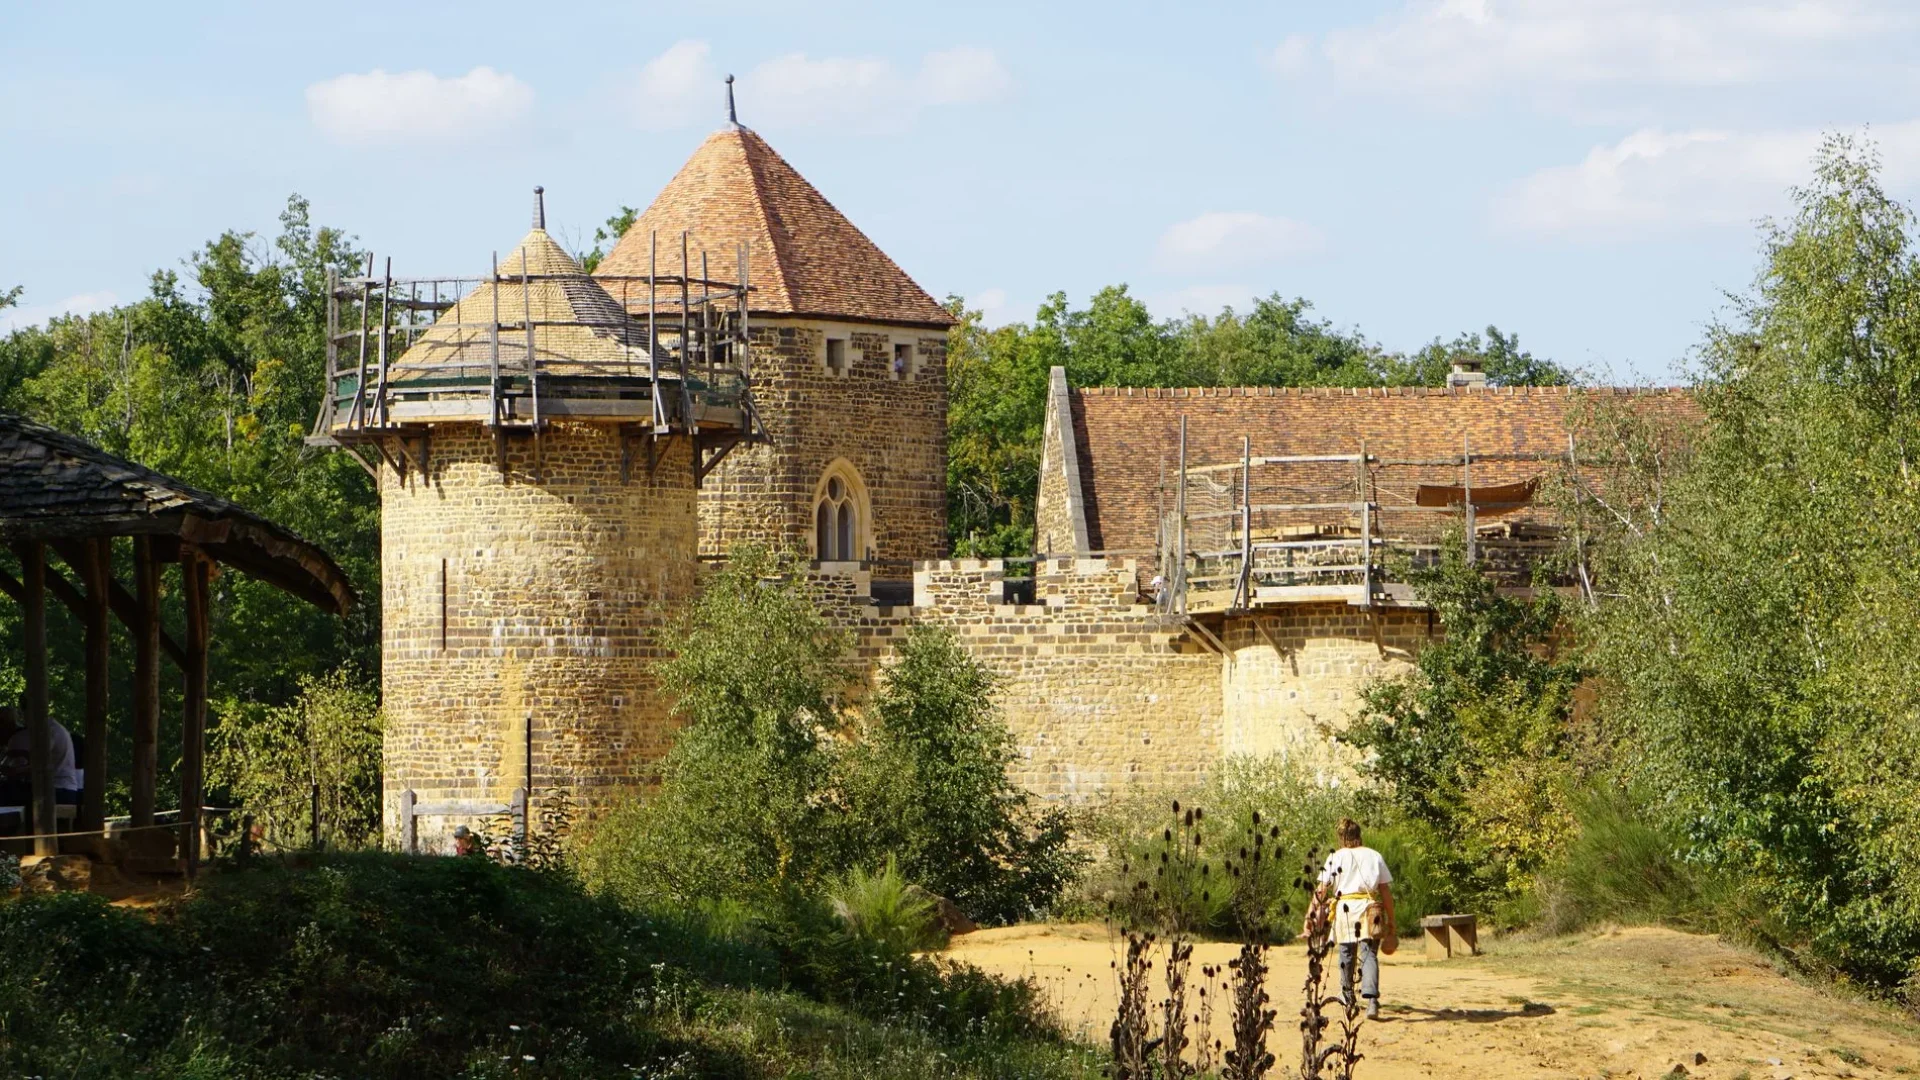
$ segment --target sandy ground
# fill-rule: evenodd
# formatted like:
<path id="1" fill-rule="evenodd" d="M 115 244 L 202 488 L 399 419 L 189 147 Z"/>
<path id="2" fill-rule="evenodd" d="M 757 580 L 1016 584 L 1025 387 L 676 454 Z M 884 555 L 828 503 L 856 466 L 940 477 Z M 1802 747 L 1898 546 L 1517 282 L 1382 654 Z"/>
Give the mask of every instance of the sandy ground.
<path id="1" fill-rule="evenodd" d="M 1638 927 L 1536 942 L 1484 941 L 1484 956 L 1428 961 L 1413 941 L 1382 963 L 1383 1018 L 1361 1030 L 1359 1076 L 1367 1080 L 1424 1077 L 1665 1077 L 1679 1064 L 1692 1076 L 1782 1080 L 1788 1077 L 1874 1077 L 1920 1074 L 1920 1024 L 1893 1009 L 1806 986 L 1781 975 L 1763 958 L 1709 937 Z M 1065 1021 L 1088 1040 L 1104 1042 L 1116 997 L 1113 963 L 1118 952 L 1104 925 L 1016 926 L 957 937 L 948 955 L 996 973 L 1032 977 L 1045 988 Z M 1297 1008 L 1306 965 L 1301 946 L 1272 950 L 1269 992 L 1281 1013 L 1271 1045 L 1282 1067 L 1298 1062 Z M 1197 945 L 1193 965 L 1224 964 L 1236 948 L 1226 944 Z M 1211 1038 L 1229 1037 L 1223 1012 L 1213 1018 Z"/>

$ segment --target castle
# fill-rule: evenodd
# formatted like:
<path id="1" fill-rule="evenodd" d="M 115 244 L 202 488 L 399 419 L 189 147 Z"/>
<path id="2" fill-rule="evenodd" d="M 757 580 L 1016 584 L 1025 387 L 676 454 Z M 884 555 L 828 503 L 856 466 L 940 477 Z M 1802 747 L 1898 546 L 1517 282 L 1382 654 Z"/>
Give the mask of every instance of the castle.
<path id="1" fill-rule="evenodd" d="M 947 312 L 752 130 L 733 123 L 709 136 L 590 276 L 545 232 L 542 208 L 529 235 L 482 277 L 401 281 L 388 274 L 335 283 L 336 318 L 361 321 L 358 355 L 334 355 L 319 438 L 355 448 L 379 477 L 383 510 L 385 809 L 389 835 L 410 837 L 508 811 L 521 816 L 561 792 L 579 812 L 645 782 L 676 728 L 652 675 L 662 622 L 698 588 L 700 563 L 748 540 L 807 554 L 831 618 L 851 631 L 860 663 L 874 677 L 910 625 L 943 624 L 1002 679 L 1001 704 L 1019 747 L 1015 779 L 1047 798 L 1089 800 L 1136 783 L 1193 783 L 1228 753 L 1287 753 L 1331 771 L 1345 767 L 1331 741 L 1365 681 L 1401 669 L 1440 627 L 1391 569 L 1432 559 L 1443 531 L 1464 525 L 1475 559 L 1519 588 L 1536 553 L 1564 542 L 1567 526 L 1535 497 L 1542 478 L 1573 459 L 1568 410 L 1581 393 L 1559 388 L 1494 388 L 1464 369 L 1443 390 L 1078 389 L 1056 368 L 1049 389 L 1033 561 L 946 558 Z"/>

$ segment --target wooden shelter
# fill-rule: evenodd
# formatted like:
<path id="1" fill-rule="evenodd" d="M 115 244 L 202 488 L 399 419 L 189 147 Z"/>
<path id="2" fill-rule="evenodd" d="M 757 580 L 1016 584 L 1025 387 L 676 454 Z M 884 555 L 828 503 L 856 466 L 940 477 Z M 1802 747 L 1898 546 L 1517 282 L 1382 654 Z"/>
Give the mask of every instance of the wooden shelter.
<path id="1" fill-rule="evenodd" d="M 197 859 L 200 815 L 204 797 L 204 740 L 207 706 L 210 580 L 224 564 L 337 614 L 345 614 L 356 598 L 344 572 L 324 552 L 288 531 L 231 503 L 17 414 L 0 412 L 0 539 L 18 554 L 21 578 L 0 571 L 0 589 L 23 607 L 25 674 L 23 718 L 29 733 L 36 853 L 54 855 L 57 846 L 48 826 L 55 820 L 47 666 L 46 604 L 49 593 L 70 608 L 83 624 L 85 646 L 84 787 L 76 821 L 81 831 L 103 828 L 108 734 L 109 617 L 118 617 L 134 639 L 132 827 L 154 825 L 162 654 L 176 665 L 184 681 L 181 786 L 181 852 L 190 871 Z M 162 626 L 160 603 L 164 576 L 176 565 L 186 613 L 184 637 L 176 641 Z M 129 537 L 134 581 L 131 590 L 113 576 L 114 542 Z M 67 565 L 72 581 L 48 562 L 49 551 Z"/>

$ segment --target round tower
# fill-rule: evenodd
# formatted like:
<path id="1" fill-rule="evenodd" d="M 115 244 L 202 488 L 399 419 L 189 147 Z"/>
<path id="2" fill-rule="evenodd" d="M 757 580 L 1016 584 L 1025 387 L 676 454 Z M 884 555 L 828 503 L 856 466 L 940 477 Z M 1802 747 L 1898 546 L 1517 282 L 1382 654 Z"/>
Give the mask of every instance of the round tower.
<path id="1" fill-rule="evenodd" d="M 462 823 L 499 837 L 539 828 L 542 814 L 564 804 L 576 819 L 618 792 L 647 782 L 674 729 L 653 672 L 662 625 L 694 589 L 699 540 L 696 506 L 699 479 L 755 428 L 743 374 L 746 328 L 738 287 L 677 273 L 595 281 L 546 233 L 540 208 L 532 231 L 483 278 L 398 279 L 387 273 L 335 284 L 333 322 L 348 325 L 330 362 L 332 389 L 318 434 L 353 451 L 378 477 L 382 503 L 384 814 L 390 841 L 431 850 Z M 633 318 L 615 292 L 646 296 L 651 317 Z"/>

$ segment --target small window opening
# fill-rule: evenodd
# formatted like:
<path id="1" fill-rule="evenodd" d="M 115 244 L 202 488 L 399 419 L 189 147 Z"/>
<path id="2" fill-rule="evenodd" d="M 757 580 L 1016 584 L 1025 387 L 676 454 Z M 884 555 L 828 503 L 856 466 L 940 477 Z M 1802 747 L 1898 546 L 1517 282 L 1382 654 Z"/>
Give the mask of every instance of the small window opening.
<path id="1" fill-rule="evenodd" d="M 916 373 L 913 362 L 913 350 L 911 344 L 903 343 L 893 345 L 893 361 L 892 366 L 894 378 L 903 380 L 913 378 Z"/>
<path id="2" fill-rule="evenodd" d="M 847 343 L 845 339 L 826 339 L 826 364 L 829 374 L 842 375 L 847 374 L 847 360 L 846 353 Z"/>

